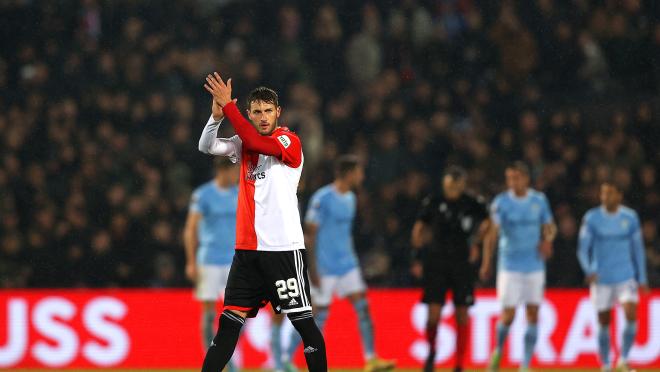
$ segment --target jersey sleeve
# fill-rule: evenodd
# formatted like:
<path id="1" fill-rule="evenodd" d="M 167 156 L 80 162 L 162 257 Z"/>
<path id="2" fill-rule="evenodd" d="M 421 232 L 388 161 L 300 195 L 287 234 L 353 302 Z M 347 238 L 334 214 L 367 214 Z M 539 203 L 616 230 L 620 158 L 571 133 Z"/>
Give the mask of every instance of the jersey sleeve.
<path id="1" fill-rule="evenodd" d="M 504 218 L 503 217 L 502 198 L 501 196 L 497 196 L 491 204 L 490 209 L 490 215 L 495 225 L 500 226 Z"/>
<path id="2" fill-rule="evenodd" d="M 318 225 L 322 223 L 323 215 L 322 204 L 322 200 L 321 193 L 317 192 L 312 197 L 309 203 L 305 218 L 305 223 L 311 224 Z"/>
<path id="3" fill-rule="evenodd" d="M 489 216 L 488 207 L 485 199 L 481 196 L 477 196 L 475 199 L 474 206 L 474 216 L 477 221 L 482 221 L 488 218 Z"/>
<path id="4" fill-rule="evenodd" d="M 645 251 L 639 217 L 635 214 L 633 217 L 633 223 L 631 227 L 632 237 L 631 235 L 632 243 L 632 247 L 633 260 L 635 268 L 635 279 L 641 284 L 647 284 L 646 260 L 645 255 Z"/>
<path id="5" fill-rule="evenodd" d="M 417 219 L 425 223 L 430 223 L 433 217 L 433 204 L 434 206 L 433 200 L 434 198 L 430 195 L 426 197 L 422 200 L 421 207 L 417 215 Z"/>
<path id="6" fill-rule="evenodd" d="M 545 194 L 541 194 L 542 204 L 542 209 L 541 220 L 543 224 L 548 224 L 552 223 L 554 219 L 553 216 L 551 208 L 548 200 Z"/>
<path id="7" fill-rule="evenodd" d="M 579 263 L 583 271 L 587 275 L 593 274 L 597 269 L 595 260 L 592 260 L 593 238 L 594 235 L 590 224 L 591 214 L 587 213 L 583 218 L 579 233 L 577 256 Z"/>
<path id="8" fill-rule="evenodd" d="M 204 213 L 204 206 L 203 201 L 202 194 L 201 190 L 196 190 L 191 196 L 191 198 L 189 206 L 189 212 L 194 212 L 202 214 Z"/>
<path id="9" fill-rule="evenodd" d="M 277 144 L 280 148 L 281 154 L 278 158 L 286 165 L 292 168 L 298 168 L 302 162 L 302 149 L 301 142 L 298 136 L 289 131 L 283 132 L 276 135 Z"/>

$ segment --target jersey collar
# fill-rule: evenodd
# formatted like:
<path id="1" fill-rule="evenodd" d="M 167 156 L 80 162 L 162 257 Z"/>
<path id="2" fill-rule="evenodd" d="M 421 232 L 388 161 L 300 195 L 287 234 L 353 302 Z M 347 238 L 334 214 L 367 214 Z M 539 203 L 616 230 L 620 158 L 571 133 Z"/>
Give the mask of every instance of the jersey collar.
<path id="1" fill-rule="evenodd" d="M 508 193 L 511 199 L 517 201 L 521 202 L 525 201 L 529 198 L 530 194 L 530 190 L 529 187 L 526 191 L 525 196 L 521 197 L 519 197 L 515 194 L 513 190 L 509 190 Z"/>
<path id="2" fill-rule="evenodd" d="M 610 212 L 606 209 L 604 205 L 601 205 L 600 208 L 603 214 L 604 215 L 610 217 L 615 217 L 619 215 L 621 210 L 621 206 L 620 205 L 618 206 L 616 211 L 614 212 Z"/>

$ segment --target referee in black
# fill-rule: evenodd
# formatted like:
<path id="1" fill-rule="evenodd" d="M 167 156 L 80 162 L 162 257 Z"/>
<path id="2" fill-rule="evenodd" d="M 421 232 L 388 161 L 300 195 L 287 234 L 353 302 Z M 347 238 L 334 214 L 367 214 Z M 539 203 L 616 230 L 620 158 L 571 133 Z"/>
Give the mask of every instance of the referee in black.
<path id="1" fill-rule="evenodd" d="M 465 170 L 456 166 L 446 168 L 442 181 L 442 189 L 426 197 L 423 201 L 412 231 L 412 243 L 417 259 L 413 265 L 413 271 L 417 276 L 421 275 L 424 288 L 422 302 L 428 304 L 428 319 L 426 327 L 426 336 L 430 349 L 424 368 L 424 372 L 433 372 L 435 364 L 437 330 L 447 291 L 451 289 L 455 310 L 457 335 L 456 339 L 455 371 L 461 371 L 469 336 L 468 309 L 474 302 L 474 285 L 476 278 L 476 264 L 480 256 L 479 247 L 490 223 L 487 206 L 483 198 L 471 196 L 465 192 L 467 175 Z"/>

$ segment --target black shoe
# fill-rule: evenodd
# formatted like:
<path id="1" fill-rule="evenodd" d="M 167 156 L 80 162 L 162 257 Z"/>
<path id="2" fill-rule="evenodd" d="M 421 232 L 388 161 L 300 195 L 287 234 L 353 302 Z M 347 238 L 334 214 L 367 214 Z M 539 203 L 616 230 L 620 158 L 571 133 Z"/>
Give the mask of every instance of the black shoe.
<path id="1" fill-rule="evenodd" d="M 429 354 L 425 362 L 423 371 L 426 372 L 434 372 L 435 362 L 435 358 L 436 354 L 434 350 L 433 352 L 429 352 Z"/>

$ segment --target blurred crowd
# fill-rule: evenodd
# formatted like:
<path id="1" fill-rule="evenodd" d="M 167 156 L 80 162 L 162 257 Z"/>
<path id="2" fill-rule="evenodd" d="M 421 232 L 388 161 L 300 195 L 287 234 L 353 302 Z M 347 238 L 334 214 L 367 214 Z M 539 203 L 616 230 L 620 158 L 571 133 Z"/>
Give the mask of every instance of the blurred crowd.
<path id="1" fill-rule="evenodd" d="M 354 239 L 367 281 L 374 285 L 407 286 L 416 284 L 410 273 L 410 231 L 423 195 L 438 188 L 442 168 L 451 163 L 467 167 L 471 191 L 490 198 L 503 189 L 503 168 L 510 160 L 521 159 L 531 165 L 534 187 L 547 192 L 559 229 L 554 256 L 547 265 L 549 286 L 581 286 L 582 278 L 575 254 L 580 218 L 587 209 L 598 204 L 598 183 L 612 174 L 626 189 L 626 203 L 639 211 L 643 224 L 651 283 L 660 286 L 660 177 L 660 110 L 660 3 L 649 0 L 543 0 L 259 1 L 204 0 L 192 1 L 66 0 L 56 1 L 7 0 L 0 2 L 0 159 L 0 287 L 74 287 L 185 286 L 181 234 L 191 191 L 211 177 L 211 159 L 197 151 L 197 140 L 210 112 L 210 97 L 202 88 L 204 76 L 212 70 L 233 78 L 235 96 L 243 100 L 249 90 L 264 83 L 280 92 L 284 122 L 302 137 L 306 161 L 299 195 L 303 209 L 312 192 L 332 179 L 332 164 L 337 155 L 349 152 L 359 155 L 367 165 L 367 181 L 359 193 L 359 210 Z"/>

